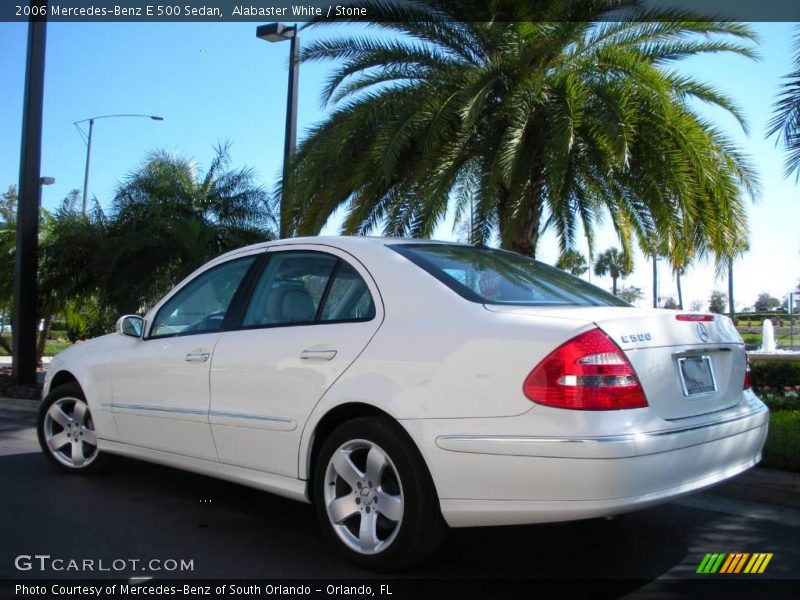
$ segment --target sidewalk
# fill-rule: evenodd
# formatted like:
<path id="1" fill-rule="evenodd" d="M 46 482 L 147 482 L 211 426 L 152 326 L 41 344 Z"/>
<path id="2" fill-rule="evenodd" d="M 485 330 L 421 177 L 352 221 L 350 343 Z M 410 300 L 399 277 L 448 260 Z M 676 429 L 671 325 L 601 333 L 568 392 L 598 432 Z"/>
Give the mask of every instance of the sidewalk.
<path id="1" fill-rule="evenodd" d="M 0 356 L 0 366 L 12 366 L 12 357 L 8 356 Z M 51 357 L 42 357 L 42 364 L 45 366 L 49 365 L 50 361 L 51 361 Z"/>

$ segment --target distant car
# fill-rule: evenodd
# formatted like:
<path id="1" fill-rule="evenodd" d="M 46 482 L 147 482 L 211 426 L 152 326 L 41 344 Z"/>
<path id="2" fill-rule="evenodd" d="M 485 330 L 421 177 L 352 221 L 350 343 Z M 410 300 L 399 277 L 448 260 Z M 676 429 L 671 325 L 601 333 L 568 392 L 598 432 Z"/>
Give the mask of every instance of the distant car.
<path id="1" fill-rule="evenodd" d="M 430 556 L 449 527 L 526 524 L 604 516 L 654 505 L 727 479 L 758 463 L 767 431 L 768 412 L 750 388 L 744 344 L 727 316 L 676 311 L 640 310 L 579 279 L 518 254 L 482 247 L 415 240 L 321 237 L 278 241 L 244 248 L 215 259 L 188 277 L 144 316 L 122 316 L 117 332 L 71 348 L 55 357 L 48 370 L 38 425 L 41 448 L 51 461 L 66 472 L 97 472 L 114 455 L 123 455 L 214 476 L 314 504 L 326 535 L 352 562 L 375 569 L 397 568 Z"/>

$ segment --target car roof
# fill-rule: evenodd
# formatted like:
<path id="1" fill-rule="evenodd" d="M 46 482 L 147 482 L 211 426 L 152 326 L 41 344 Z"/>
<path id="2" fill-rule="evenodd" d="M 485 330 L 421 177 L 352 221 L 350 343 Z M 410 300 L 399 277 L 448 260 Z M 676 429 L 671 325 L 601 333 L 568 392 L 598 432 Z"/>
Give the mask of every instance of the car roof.
<path id="1" fill-rule="evenodd" d="M 362 249 L 370 246 L 380 246 L 414 244 L 432 244 L 467 245 L 450 241 L 413 238 L 407 238 L 372 236 L 344 236 L 310 236 L 280 239 L 251 245 L 230 251 L 220 256 L 216 260 L 225 259 L 241 253 L 278 246 L 312 244 L 327 245 L 346 250 L 353 250 Z"/>

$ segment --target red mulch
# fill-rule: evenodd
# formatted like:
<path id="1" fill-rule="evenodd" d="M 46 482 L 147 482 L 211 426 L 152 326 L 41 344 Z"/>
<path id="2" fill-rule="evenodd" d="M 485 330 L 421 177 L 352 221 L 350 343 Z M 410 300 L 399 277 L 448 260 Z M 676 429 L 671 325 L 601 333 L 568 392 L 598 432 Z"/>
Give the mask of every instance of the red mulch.
<path id="1" fill-rule="evenodd" d="M 32 399 L 37 400 L 41 398 L 41 393 L 42 387 L 40 384 L 26 385 L 20 385 L 12 384 L 11 379 L 11 366 L 2 366 L 0 369 L 0 397 L 27 399 Z M 40 368 L 38 372 L 43 373 L 45 369 Z"/>

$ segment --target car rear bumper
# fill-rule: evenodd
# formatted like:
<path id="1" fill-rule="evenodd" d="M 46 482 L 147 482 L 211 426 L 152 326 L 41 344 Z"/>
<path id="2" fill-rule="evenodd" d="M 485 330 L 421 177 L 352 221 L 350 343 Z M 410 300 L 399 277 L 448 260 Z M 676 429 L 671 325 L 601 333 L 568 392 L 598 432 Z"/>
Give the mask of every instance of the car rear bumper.
<path id="1" fill-rule="evenodd" d="M 404 422 L 414 437 L 423 440 L 421 447 L 436 485 L 444 518 L 453 527 L 533 523 L 588 518 L 634 510 L 673 499 L 723 481 L 755 465 L 759 460 L 767 432 L 769 411 L 758 399 L 751 395 L 736 409 L 715 416 L 712 422 L 693 422 L 658 430 L 599 436 L 553 436 L 495 435 L 454 433 L 469 425 L 460 420 L 429 422 L 422 420 Z"/>

